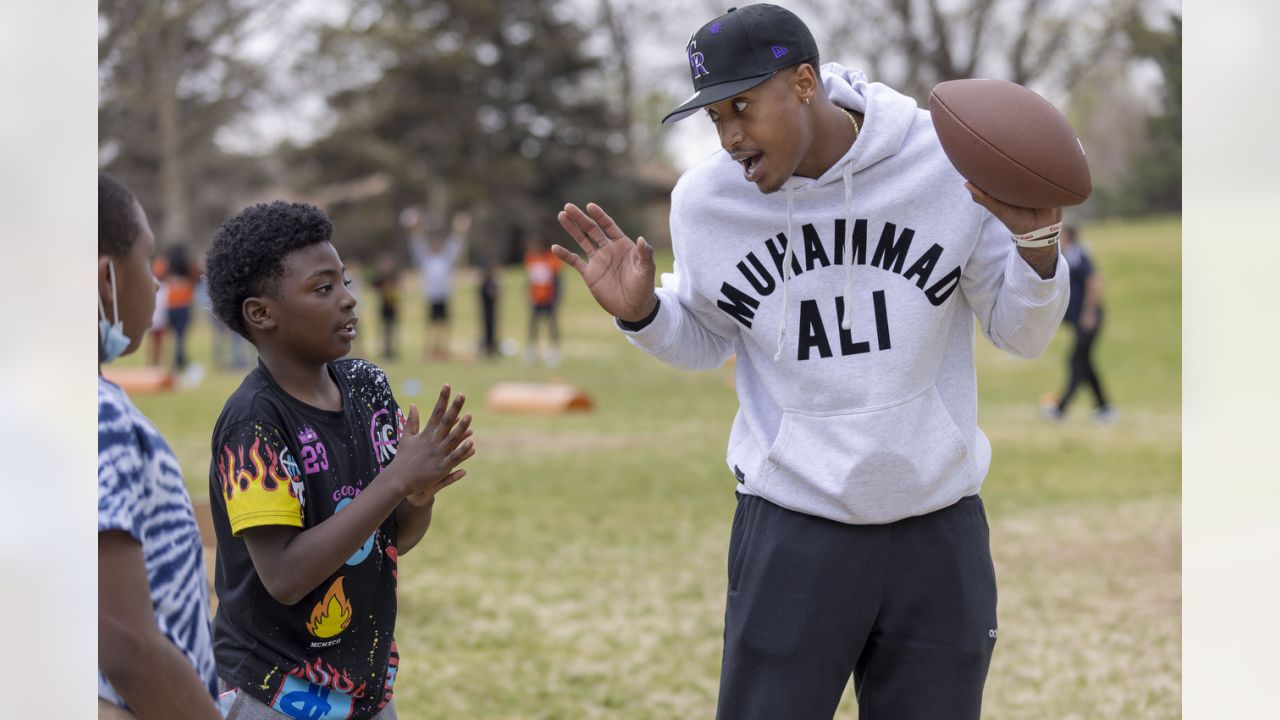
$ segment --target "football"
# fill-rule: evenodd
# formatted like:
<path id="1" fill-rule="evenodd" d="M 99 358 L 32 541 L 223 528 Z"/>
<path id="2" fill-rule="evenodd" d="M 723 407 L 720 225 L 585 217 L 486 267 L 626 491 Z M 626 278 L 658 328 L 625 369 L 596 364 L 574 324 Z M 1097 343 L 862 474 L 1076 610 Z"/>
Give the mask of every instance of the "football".
<path id="1" fill-rule="evenodd" d="M 1031 90 L 1012 82 L 989 79 L 964 79 L 944 82 L 934 87 L 929 98 L 930 114 L 944 152 L 961 175 L 988 194 L 1011 205 L 1029 208 L 1048 208 L 1078 205 L 1086 200 L 1091 192 L 1091 178 L 1083 145 L 1066 119 L 1052 104 Z"/>

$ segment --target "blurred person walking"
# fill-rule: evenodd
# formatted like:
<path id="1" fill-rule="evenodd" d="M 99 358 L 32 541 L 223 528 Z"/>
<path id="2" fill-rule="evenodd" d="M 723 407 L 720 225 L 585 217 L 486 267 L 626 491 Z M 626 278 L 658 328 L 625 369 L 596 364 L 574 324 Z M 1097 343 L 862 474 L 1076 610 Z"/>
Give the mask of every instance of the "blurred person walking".
<path id="1" fill-rule="evenodd" d="M 1103 280 L 1093 261 L 1091 254 L 1078 239 L 1077 228 L 1073 225 L 1064 225 L 1061 234 L 1061 251 L 1069 266 L 1070 282 L 1070 298 L 1064 321 L 1072 326 L 1075 335 L 1073 345 L 1067 360 L 1068 373 L 1066 387 L 1057 401 L 1042 404 L 1041 413 L 1044 418 L 1055 422 L 1063 419 L 1066 411 L 1081 383 L 1087 384 L 1094 395 L 1095 407 L 1091 417 L 1096 424 L 1103 425 L 1113 423 L 1117 416 L 1105 393 L 1093 359 L 1093 349 L 1103 324 Z"/>

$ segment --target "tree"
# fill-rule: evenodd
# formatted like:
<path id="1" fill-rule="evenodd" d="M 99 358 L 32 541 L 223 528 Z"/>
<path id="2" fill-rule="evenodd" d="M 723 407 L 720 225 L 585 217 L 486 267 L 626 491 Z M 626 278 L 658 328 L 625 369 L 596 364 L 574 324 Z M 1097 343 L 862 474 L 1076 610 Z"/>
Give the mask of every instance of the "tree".
<path id="1" fill-rule="evenodd" d="M 1147 15 L 1134 11 L 1123 21 L 1126 61 L 1094 68 L 1072 92 L 1070 115 L 1089 153 L 1095 191 L 1085 211 L 1097 215 L 1134 215 L 1155 212 L 1180 212 L 1181 205 L 1181 17 L 1176 15 Z M 1144 62 L 1158 71 L 1159 84 L 1153 87 L 1149 79 L 1138 85 L 1135 78 L 1150 78 L 1150 73 L 1138 72 Z"/>
<path id="2" fill-rule="evenodd" d="M 610 106 L 602 89 L 606 84 L 599 60 L 585 54 L 586 34 L 574 21 L 573 7 L 558 0 L 353 0 L 348 22 L 321 30 L 318 56 L 343 61 L 329 65 L 315 63 L 325 75 L 316 80 L 337 85 L 347 76 L 361 79 L 333 90 L 328 99 L 335 117 L 332 131 L 293 157 L 304 187 L 315 188 L 383 172 L 391 181 L 388 194 L 344 209 L 332 208 L 340 228 L 339 213 L 351 213 L 378 245 L 397 234 L 394 209 L 407 204 L 426 205 L 428 225 L 443 228 L 453 207 L 470 206 L 475 218 L 473 247 L 486 254 L 509 256 L 505 243 L 515 227 L 545 226 L 554 219 L 548 211 L 588 187 L 595 197 L 624 197 L 631 186 L 625 175 L 626 116 Z"/>
<path id="3" fill-rule="evenodd" d="M 864 67 L 873 81 L 882 81 L 924 103 L 933 85 L 946 80 L 974 77 L 1000 78 L 1031 86 L 1048 86 L 1058 90 L 1070 87 L 1083 70 L 1115 53 L 1123 34 L 1122 21 L 1139 0 L 974 0 L 963 2 L 943 0 L 866 0 L 853 6 L 838 0 L 806 0 L 808 15 L 824 22 L 811 24 L 826 59 Z"/>
<path id="4" fill-rule="evenodd" d="M 190 243 L 197 237 L 207 237 L 228 212 L 227 186 L 243 190 L 263 180 L 252 164 L 220 151 L 213 138 L 244 112 L 251 97 L 262 85 L 262 71 L 240 57 L 239 51 L 254 22 L 268 17 L 280 4 L 243 0 L 158 0 L 154 2 L 102 0 L 99 5 L 99 167 L 118 176 L 132 188 L 148 211 L 162 244 Z M 228 183 L 210 192 L 210 183 L 218 179 Z"/>
<path id="5" fill-rule="evenodd" d="M 837 0 L 805 0 L 807 15 L 824 21 L 811 24 L 826 59 L 866 68 L 871 81 L 882 81 L 912 96 L 923 106 L 933 85 L 946 80 L 971 77 L 1001 78 L 1032 87 L 1060 107 L 1070 106 L 1073 123 L 1101 173 L 1095 179 L 1096 199 L 1090 201 L 1089 211 L 1106 214 L 1180 210 L 1181 160 L 1180 146 L 1181 20 L 1175 17 L 1171 30 L 1156 30 L 1146 21 L 1161 3 L 1172 7 L 1177 3 L 1152 0 L 866 0 L 851 8 Z M 1130 71 L 1135 58 L 1155 60 L 1164 78 L 1163 110 L 1146 123 L 1145 94 L 1134 90 Z"/>
<path id="6" fill-rule="evenodd" d="M 1181 212 L 1182 159 L 1181 155 L 1182 21 L 1180 16 L 1170 16 L 1170 29 L 1162 31 L 1152 28 L 1135 12 L 1126 28 L 1136 55 L 1154 60 L 1160 70 L 1163 80 L 1161 112 L 1148 121 L 1148 147 L 1134 158 L 1132 189 L 1136 196 L 1136 205 L 1146 211 Z"/>

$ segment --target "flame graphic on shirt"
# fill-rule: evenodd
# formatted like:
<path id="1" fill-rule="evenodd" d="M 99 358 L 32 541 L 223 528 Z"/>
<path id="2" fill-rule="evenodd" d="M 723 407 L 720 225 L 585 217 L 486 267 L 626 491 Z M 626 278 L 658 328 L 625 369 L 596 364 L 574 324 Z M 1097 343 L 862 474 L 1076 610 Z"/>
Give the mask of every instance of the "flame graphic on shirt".
<path id="1" fill-rule="evenodd" d="M 336 636 L 346 629 L 353 615 L 352 607 L 343 590 L 342 585 L 344 578 L 339 577 L 331 586 L 322 601 L 316 604 L 312 612 L 310 621 L 306 624 L 308 631 L 314 636 L 321 638 L 328 638 Z"/>
<path id="2" fill-rule="evenodd" d="M 229 501 L 233 499 L 237 491 L 241 493 L 247 492 L 256 484 L 266 491 L 273 492 L 282 486 L 288 487 L 290 495 L 296 496 L 296 490 L 292 487 L 291 480 L 296 474 L 296 464 L 286 448 L 279 454 L 268 444 L 262 442 L 260 438 L 255 438 L 246 455 L 246 448 L 242 445 L 233 450 L 229 445 L 223 447 L 222 454 L 218 460 L 218 476 L 225 498 Z"/>
<path id="3" fill-rule="evenodd" d="M 365 697 L 367 689 L 367 682 L 363 681 L 358 685 L 351 679 L 345 670 L 339 670 L 322 659 L 318 658 L 288 671 L 288 675 L 302 679 L 321 687 L 326 687 L 348 695 L 355 699 L 361 699 Z"/>

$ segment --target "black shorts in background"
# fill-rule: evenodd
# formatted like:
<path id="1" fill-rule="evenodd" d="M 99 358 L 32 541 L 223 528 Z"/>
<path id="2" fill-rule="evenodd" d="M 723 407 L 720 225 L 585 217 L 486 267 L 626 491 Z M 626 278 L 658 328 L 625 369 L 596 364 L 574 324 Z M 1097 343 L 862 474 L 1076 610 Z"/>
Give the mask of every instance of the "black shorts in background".
<path id="1" fill-rule="evenodd" d="M 446 299 L 441 301 L 429 301 L 429 310 L 428 317 L 431 322 L 447 322 L 448 318 L 448 303 Z"/>

